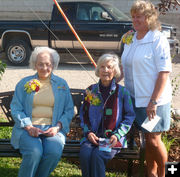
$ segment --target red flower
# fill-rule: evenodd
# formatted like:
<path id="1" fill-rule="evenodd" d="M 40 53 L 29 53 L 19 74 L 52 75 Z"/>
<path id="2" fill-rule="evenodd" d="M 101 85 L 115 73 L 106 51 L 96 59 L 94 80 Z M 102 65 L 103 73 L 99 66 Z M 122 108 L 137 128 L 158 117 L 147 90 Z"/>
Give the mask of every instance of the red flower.
<path id="1" fill-rule="evenodd" d="M 36 86 L 35 92 L 38 92 L 40 88 L 39 86 Z"/>

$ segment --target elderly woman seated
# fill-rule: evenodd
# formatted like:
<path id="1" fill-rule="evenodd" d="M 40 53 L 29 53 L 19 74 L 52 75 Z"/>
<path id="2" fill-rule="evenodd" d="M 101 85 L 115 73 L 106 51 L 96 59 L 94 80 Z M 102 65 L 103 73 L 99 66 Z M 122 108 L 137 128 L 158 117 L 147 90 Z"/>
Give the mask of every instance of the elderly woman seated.
<path id="1" fill-rule="evenodd" d="M 120 85 L 116 83 L 116 78 L 119 78 L 120 74 L 119 63 L 119 59 L 117 55 L 113 54 L 104 54 L 99 58 L 96 69 L 95 74 L 100 78 L 99 82 L 88 87 L 84 95 L 84 99 L 83 104 L 80 111 L 81 125 L 83 129 L 84 133 L 80 150 L 80 163 L 83 177 L 105 177 L 105 167 L 108 161 L 114 157 L 121 149 L 127 146 L 127 142 L 125 136 L 130 129 L 135 117 L 135 115 L 130 95 L 127 89 Z"/>
<path id="2" fill-rule="evenodd" d="M 66 135 L 69 130 L 69 126 L 74 113 L 74 108 L 72 99 L 69 88 L 65 80 L 53 74 L 53 70 L 57 68 L 59 63 L 60 58 L 57 52 L 53 49 L 46 47 L 38 47 L 34 49 L 30 58 L 30 67 L 38 72 L 33 75 L 25 77 L 17 84 L 11 104 L 11 112 L 15 123 L 12 134 L 11 143 L 15 149 L 19 149 L 22 156 L 22 161 L 19 172 L 18 177 L 47 177 L 55 168 L 60 160 L 65 143 Z"/>

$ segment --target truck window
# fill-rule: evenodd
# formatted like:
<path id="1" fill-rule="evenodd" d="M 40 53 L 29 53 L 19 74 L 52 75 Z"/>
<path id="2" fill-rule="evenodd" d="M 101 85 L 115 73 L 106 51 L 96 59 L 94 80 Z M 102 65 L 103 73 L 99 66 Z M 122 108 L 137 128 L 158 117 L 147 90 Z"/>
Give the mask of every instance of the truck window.
<path id="1" fill-rule="evenodd" d="M 101 17 L 101 13 L 105 10 L 102 7 L 97 4 L 93 4 L 95 3 L 92 4 L 94 5 L 90 4 L 86 3 L 88 4 L 79 4 L 77 8 L 77 15 L 76 19 L 79 21 L 105 21 L 105 19 Z"/>
<path id="2" fill-rule="evenodd" d="M 89 8 L 87 4 L 79 4 L 78 8 L 77 9 L 77 15 L 76 19 L 79 21 L 86 21 L 90 20 Z"/>
<path id="3" fill-rule="evenodd" d="M 103 5 L 114 18 L 118 21 L 131 21 L 131 19 L 121 11 L 118 9 L 114 7 L 109 4 L 103 4 Z"/>
<path id="4" fill-rule="evenodd" d="M 101 15 L 104 10 L 105 9 L 100 8 L 102 7 L 95 6 L 97 7 L 92 7 L 91 10 L 90 14 L 92 14 L 91 17 L 91 21 L 106 21 L 106 19 L 102 18 Z"/>
<path id="5" fill-rule="evenodd" d="M 60 4 L 63 11 L 71 23 L 73 20 L 73 14 L 75 14 L 74 10 L 73 5 L 67 4 Z M 55 22 L 63 22 L 65 21 L 61 14 L 55 5 L 53 10 L 52 21 Z"/>

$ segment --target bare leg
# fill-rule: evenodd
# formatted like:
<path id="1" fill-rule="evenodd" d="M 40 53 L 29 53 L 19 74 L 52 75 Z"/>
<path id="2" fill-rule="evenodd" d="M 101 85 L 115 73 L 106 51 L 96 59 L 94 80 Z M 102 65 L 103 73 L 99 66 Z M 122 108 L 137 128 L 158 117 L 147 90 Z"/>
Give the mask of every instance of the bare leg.
<path id="1" fill-rule="evenodd" d="M 161 138 L 161 133 L 147 133 L 145 134 L 146 142 L 146 159 L 147 167 L 148 177 L 165 177 L 165 162 L 167 162 L 167 158 L 168 158 L 167 152 L 165 146 L 162 141 Z"/>

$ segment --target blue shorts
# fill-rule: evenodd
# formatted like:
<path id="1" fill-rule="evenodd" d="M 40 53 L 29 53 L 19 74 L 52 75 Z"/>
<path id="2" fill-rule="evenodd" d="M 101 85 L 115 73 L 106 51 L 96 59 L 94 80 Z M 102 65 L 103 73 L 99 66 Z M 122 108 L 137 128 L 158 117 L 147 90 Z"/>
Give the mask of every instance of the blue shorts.
<path id="1" fill-rule="evenodd" d="M 159 117 L 161 117 L 161 118 L 157 124 L 152 131 L 153 132 L 159 132 L 168 131 L 170 127 L 171 108 L 171 103 L 168 103 L 163 105 L 157 106 L 157 112 L 156 112 Z M 147 117 L 146 111 L 146 107 L 141 107 L 139 108 L 135 107 L 135 103 L 134 98 L 132 98 L 134 109 L 134 110 L 136 114 L 135 122 L 138 128 L 139 129 L 143 131 L 144 132 L 149 132 L 140 126 L 142 125 L 142 124 Z"/>

